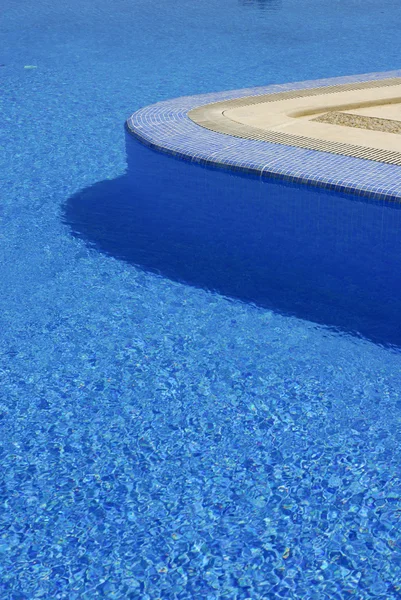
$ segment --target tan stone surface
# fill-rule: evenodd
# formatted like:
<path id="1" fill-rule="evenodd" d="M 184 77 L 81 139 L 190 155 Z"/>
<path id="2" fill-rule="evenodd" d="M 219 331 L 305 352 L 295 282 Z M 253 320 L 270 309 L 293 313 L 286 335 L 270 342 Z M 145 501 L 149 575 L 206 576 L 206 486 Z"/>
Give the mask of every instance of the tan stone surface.
<path id="1" fill-rule="evenodd" d="M 374 118 L 393 119 L 391 120 L 401 121 L 401 102 L 393 104 L 387 104 L 376 106 L 372 106 L 354 109 L 351 111 L 343 111 L 364 116 L 368 116 Z"/>
<path id="2" fill-rule="evenodd" d="M 333 142 L 340 142 L 362 147 L 367 147 L 395 152 L 401 152 L 401 136 L 385 131 L 370 130 L 342 125 L 315 121 L 316 117 L 331 111 L 363 114 L 369 116 L 392 120 L 396 114 L 398 120 L 401 107 L 401 81 L 399 85 L 362 89 L 297 98 L 286 99 L 275 102 L 268 101 L 246 106 L 231 108 L 222 112 L 227 119 L 239 124 L 271 132 L 278 132 Z"/>

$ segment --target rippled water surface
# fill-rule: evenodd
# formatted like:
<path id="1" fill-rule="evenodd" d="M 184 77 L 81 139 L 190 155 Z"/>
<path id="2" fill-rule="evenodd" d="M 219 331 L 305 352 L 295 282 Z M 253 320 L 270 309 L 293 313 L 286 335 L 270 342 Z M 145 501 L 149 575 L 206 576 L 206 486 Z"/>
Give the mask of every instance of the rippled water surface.
<path id="1" fill-rule="evenodd" d="M 261 0 L 183 1 L 74 0 L 59 3 L 4 0 L 0 25 L 1 128 L 0 181 L 0 597 L 8 600 L 57 599 L 205 600 L 330 599 L 393 599 L 401 597 L 401 363 L 398 319 L 401 226 L 399 209 L 289 187 L 265 184 L 184 164 L 139 150 L 130 155 L 138 176 L 127 184 L 124 120 L 138 107 L 170 97 L 243 87 L 400 68 L 401 7 L 398 1 Z"/>

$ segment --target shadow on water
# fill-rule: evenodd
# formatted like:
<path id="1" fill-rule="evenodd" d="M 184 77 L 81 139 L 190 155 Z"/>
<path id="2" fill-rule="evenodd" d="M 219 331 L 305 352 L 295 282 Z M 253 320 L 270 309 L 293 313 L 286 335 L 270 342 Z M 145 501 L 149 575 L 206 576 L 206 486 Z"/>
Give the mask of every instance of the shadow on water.
<path id="1" fill-rule="evenodd" d="M 395 205 L 363 201 L 356 198 L 325 191 L 240 176 L 217 170 L 208 169 L 169 157 L 147 148 L 128 135 L 127 139 L 128 173 L 116 180 L 100 182 L 70 198 L 65 207 L 65 219 L 75 235 L 85 240 L 98 250 L 160 275 L 257 305 L 340 329 L 385 345 L 401 345 L 400 305 L 401 277 L 401 210 Z"/>
<path id="2" fill-rule="evenodd" d="M 255 8 L 259 9 L 263 11 L 273 11 L 279 9 L 281 6 L 281 0 L 240 0 L 240 3 L 244 6 L 250 7 L 251 8 Z"/>

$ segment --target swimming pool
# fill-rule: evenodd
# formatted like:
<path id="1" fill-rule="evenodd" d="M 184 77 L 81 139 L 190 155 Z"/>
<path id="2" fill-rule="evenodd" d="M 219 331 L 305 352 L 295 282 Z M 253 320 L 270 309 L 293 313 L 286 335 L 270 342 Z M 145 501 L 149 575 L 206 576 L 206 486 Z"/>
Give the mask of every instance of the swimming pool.
<path id="1" fill-rule="evenodd" d="M 401 402 L 397 278 L 400 211 L 319 191 L 309 195 L 291 186 L 272 186 L 273 207 L 283 227 L 264 229 L 271 216 L 264 203 L 268 189 L 255 181 L 190 165 L 153 153 L 151 160 L 156 171 L 139 170 L 146 148 L 131 150 L 139 173 L 136 196 L 126 185 L 127 160 L 123 124 L 134 109 L 163 99 L 205 92 L 398 68 L 401 10 L 398 2 L 311 2 L 301 8 L 295 1 L 201 3 L 117 2 L 112 8 L 94 0 L 60 6 L 6 2 L 2 25 L 3 133 L 1 217 L 1 467 L 0 596 L 8 599 L 55 598 L 209 599 L 226 598 L 396 598 L 400 596 L 400 430 Z M 335 282 L 360 268 L 377 275 L 385 265 L 390 271 L 382 281 L 363 277 L 349 307 L 345 305 Z M 275 268 L 268 296 L 257 284 L 266 280 L 266 230 L 273 235 L 268 256 Z M 323 278 L 328 294 L 324 302 L 312 292 L 308 277 Z M 303 266 L 304 249 L 320 258 L 312 275 Z M 337 272 L 329 256 L 334 247 L 337 256 L 353 256 Z M 249 236 L 254 216 L 245 208 L 248 200 L 255 206 L 259 236 Z M 343 235 L 340 247 L 330 236 L 332 224 Z M 380 286 L 386 303 L 385 313 L 377 305 Z M 317 246 L 306 241 L 312 226 Z M 299 242 L 291 248 L 287 232 Z M 388 263 L 385 249 L 393 249 Z"/>

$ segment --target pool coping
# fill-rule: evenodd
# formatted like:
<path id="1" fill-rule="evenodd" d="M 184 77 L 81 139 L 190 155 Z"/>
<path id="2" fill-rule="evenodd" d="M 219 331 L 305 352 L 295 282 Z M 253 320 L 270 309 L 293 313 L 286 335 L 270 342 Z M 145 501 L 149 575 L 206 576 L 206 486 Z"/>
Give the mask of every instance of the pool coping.
<path id="1" fill-rule="evenodd" d="M 398 99 L 401 92 L 401 78 L 387 78 L 374 81 L 313 88 L 302 90 L 265 94 L 203 105 L 190 111 L 187 116 L 197 124 L 207 129 L 237 137 L 265 141 L 273 143 L 355 157 L 401 166 L 401 138 L 371 132 L 365 129 L 340 128 L 340 139 L 338 139 L 338 126 L 324 126 L 318 125 L 318 132 L 314 123 L 317 119 L 302 121 L 304 115 L 332 115 L 333 107 L 340 111 L 339 115 L 347 115 L 342 110 L 346 95 L 352 93 L 354 109 L 356 103 L 366 106 L 367 95 L 374 93 L 370 101 L 375 107 L 379 101 L 384 105 Z M 386 139 L 390 147 L 384 147 L 375 143 L 380 136 Z M 364 140 L 355 142 L 350 140 L 355 133 L 364 136 Z M 334 130 L 334 139 L 330 137 Z M 389 120 L 388 123 L 398 122 Z M 298 130 L 293 131 L 294 125 Z"/>
<path id="2" fill-rule="evenodd" d="M 193 163 L 243 173 L 255 175 L 264 179 L 276 178 L 294 183 L 329 189 L 379 200 L 401 202 L 401 166 L 312 149 L 308 149 L 260 140 L 237 137 L 205 128 L 191 120 L 188 113 L 205 105 L 284 92 L 368 82 L 401 77 L 401 70 L 358 75 L 249 88 L 176 98 L 151 105 L 137 111 L 125 122 L 129 133 L 151 148 Z"/>

